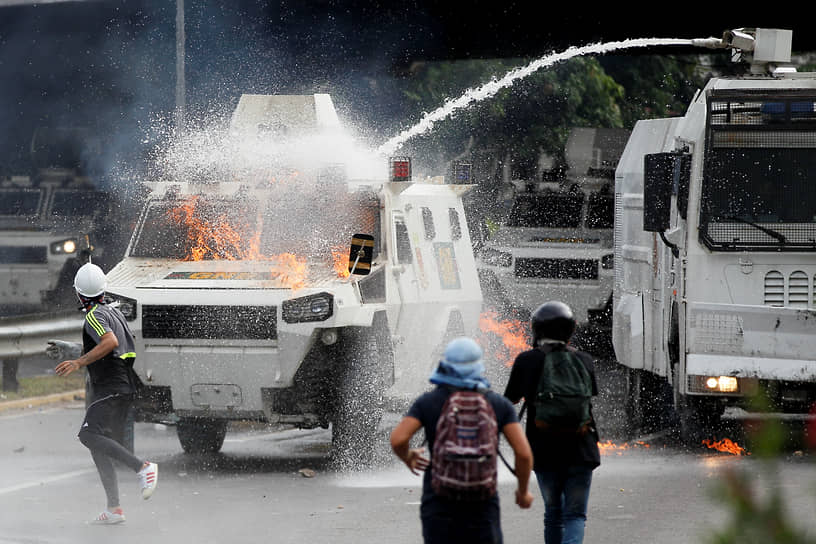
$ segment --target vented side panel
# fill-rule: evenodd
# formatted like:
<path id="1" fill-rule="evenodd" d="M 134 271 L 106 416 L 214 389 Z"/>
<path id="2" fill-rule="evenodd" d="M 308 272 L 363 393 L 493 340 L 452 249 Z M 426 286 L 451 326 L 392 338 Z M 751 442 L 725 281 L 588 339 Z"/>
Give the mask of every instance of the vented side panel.
<path id="1" fill-rule="evenodd" d="M 766 274 L 764 282 L 764 304 L 772 306 L 784 306 L 784 277 L 779 271 L 771 271 Z"/>
<path id="2" fill-rule="evenodd" d="M 808 305 L 809 283 L 807 274 L 802 271 L 795 271 L 789 276 L 788 299 L 788 306 L 795 307 L 806 308 Z"/>

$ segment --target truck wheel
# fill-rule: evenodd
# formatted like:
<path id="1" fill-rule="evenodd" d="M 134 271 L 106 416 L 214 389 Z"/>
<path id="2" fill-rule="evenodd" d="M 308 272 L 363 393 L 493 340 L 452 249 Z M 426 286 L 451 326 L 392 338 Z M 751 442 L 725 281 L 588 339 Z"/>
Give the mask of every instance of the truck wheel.
<path id="1" fill-rule="evenodd" d="M 181 445 L 185 453 L 192 454 L 217 453 L 221 448 L 225 438 L 227 427 L 227 420 L 204 418 L 181 418 L 176 425 L 177 435 Z"/>
<path id="2" fill-rule="evenodd" d="M 596 361 L 595 372 L 599 390 L 598 396 L 593 399 L 593 414 L 596 420 L 601 440 L 625 440 L 629 438 L 628 419 L 626 412 L 626 405 L 628 397 L 627 388 L 627 376 L 628 368 L 614 360 L 602 360 Z"/>
<path id="3" fill-rule="evenodd" d="M 625 387 L 626 394 L 624 399 L 625 427 L 626 439 L 632 439 L 636 438 L 642 429 L 644 421 L 643 391 L 643 372 L 638 369 L 627 368 Z"/>
<path id="4" fill-rule="evenodd" d="M 337 362 L 341 364 L 337 379 L 338 386 L 335 410 L 332 422 L 332 460 L 342 469 L 356 469 L 365 468 L 373 462 L 378 443 L 377 436 L 378 428 L 384 412 L 384 392 L 389 383 L 393 366 L 393 352 L 387 327 L 377 327 L 368 328 L 350 328 L 344 331 L 344 343 L 340 358 Z"/>
<path id="5" fill-rule="evenodd" d="M 704 439 L 711 437 L 716 433 L 722 411 L 719 405 L 710 399 L 683 395 L 677 395 L 677 413 L 679 421 L 679 432 L 681 442 L 688 447 L 699 447 Z"/>

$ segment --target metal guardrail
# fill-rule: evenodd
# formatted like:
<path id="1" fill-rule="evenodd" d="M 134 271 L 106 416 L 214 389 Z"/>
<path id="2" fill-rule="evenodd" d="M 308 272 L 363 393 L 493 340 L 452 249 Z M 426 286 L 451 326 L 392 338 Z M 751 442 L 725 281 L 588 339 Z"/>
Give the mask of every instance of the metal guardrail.
<path id="1" fill-rule="evenodd" d="M 5 360 L 44 354 L 48 339 L 57 339 L 75 342 L 82 342 L 83 315 L 76 311 L 67 311 L 62 313 L 34 314 L 0 318 L 0 359 Z"/>

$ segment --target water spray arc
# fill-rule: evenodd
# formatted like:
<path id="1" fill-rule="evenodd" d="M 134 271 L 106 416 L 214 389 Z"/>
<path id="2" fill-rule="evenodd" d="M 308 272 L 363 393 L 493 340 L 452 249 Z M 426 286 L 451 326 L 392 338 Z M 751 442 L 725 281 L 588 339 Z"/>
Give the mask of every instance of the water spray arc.
<path id="1" fill-rule="evenodd" d="M 539 70 L 576 57 L 588 55 L 603 55 L 614 51 L 638 48 L 670 46 L 686 46 L 719 49 L 731 48 L 743 54 L 754 52 L 755 37 L 745 29 L 738 29 L 724 32 L 722 39 L 714 37 L 693 39 L 659 38 L 643 38 L 593 44 L 577 47 L 571 47 L 561 52 L 544 56 L 524 66 L 512 70 L 499 79 L 494 79 L 479 87 L 468 90 L 457 99 L 447 101 L 444 105 L 427 114 L 417 123 L 381 145 L 375 152 L 385 156 L 393 154 L 409 139 L 432 130 L 436 122 L 442 121 L 456 111 L 493 96 L 501 90 Z"/>

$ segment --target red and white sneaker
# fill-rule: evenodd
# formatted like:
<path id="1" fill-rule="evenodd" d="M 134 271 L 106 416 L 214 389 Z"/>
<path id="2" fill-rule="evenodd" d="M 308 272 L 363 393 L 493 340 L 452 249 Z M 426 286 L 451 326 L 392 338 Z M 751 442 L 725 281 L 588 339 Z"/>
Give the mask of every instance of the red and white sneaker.
<path id="1" fill-rule="evenodd" d="M 125 521 L 125 517 L 121 508 L 116 508 L 111 511 L 107 509 L 101 512 L 95 519 L 90 521 L 91 524 L 100 525 L 109 525 L 122 523 Z"/>
<path id="2" fill-rule="evenodd" d="M 149 463 L 137 473 L 141 484 L 142 498 L 145 500 L 149 499 L 153 493 L 157 485 L 158 475 L 158 469 L 157 464 L 149 462 Z"/>

